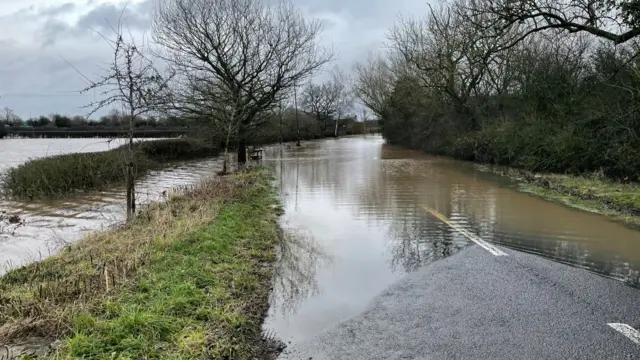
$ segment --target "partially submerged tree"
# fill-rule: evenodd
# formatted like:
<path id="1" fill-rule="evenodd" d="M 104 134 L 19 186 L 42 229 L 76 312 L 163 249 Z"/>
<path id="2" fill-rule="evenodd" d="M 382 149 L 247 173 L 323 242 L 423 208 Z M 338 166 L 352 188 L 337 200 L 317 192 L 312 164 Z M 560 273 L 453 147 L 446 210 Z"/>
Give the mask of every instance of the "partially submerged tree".
<path id="1" fill-rule="evenodd" d="M 261 114 L 272 110 L 277 107 L 285 92 L 293 87 L 295 83 L 301 83 L 332 58 L 332 54 L 317 44 L 318 36 L 322 29 L 321 22 L 306 20 L 289 2 L 281 1 L 270 6 L 259 0 L 159 0 L 154 15 L 153 25 L 155 41 L 163 48 L 163 58 L 177 70 L 184 83 L 176 91 L 174 101 L 176 108 L 202 117 L 211 116 L 219 109 L 231 106 L 232 119 L 237 119 L 238 163 L 246 163 L 246 148 L 249 131 L 263 124 Z M 217 93 L 224 93 L 224 99 L 216 98 Z M 208 104 L 208 109 L 200 107 L 201 102 Z M 193 83 L 200 85 L 194 88 Z"/>
<path id="2" fill-rule="evenodd" d="M 322 122 L 323 126 L 323 130 L 326 130 L 328 123 L 332 121 L 335 117 L 337 112 L 337 105 L 340 93 L 340 89 L 331 81 L 330 81 L 319 84 L 309 83 L 305 88 L 302 95 L 302 107 L 304 111 L 316 117 L 318 121 Z"/>
<path id="3" fill-rule="evenodd" d="M 124 35 L 122 19 L 120 19 L 117 27 L 113 28 L 113 38 L 102 36 L 105 41 L 112 47 L 113 57 L 107 68 L 103 69 L 105 74 L 95 81 L 88 79 L 89 84 L 82 92 L 86 92 L 99 89 L 99 99 L 87 105 L 92 114 L 98 110 L 114 106 L 121 107 L 129 120 L 128 126 L 129 134 L 126 164 L 126 209 L 128 221 L 132 218 L 136 210 L 135 187 L 135 158 L 133 140 L 135 125 L 135 119 L 142 115 L 155 111 L 167 96 L 161 95 L 167 92 L 167 84 L 172 76 L 165 77 L 161 75 L 150 58 L 145 55 L 145 45 L 138 46 L 132 36 L 127 40 Z"/>
<path id="4" fill-rule="evenodd" d="M 329 80 L 319 84 L 309 83 L 305 88 L 302 95 L 302 107 L 304 111 L 316 117 L 323 125 L 323 130 L 326 130 L 329 123 L 338 121 L 341 115 L 348 111 L 353 102 L 353 96 L 346 77 L 343 72 L 336 68 L 331 75 Z"/>
<path id="5" fill-rule="evenodd" d="M 352 110 L 354 103 L 354 95 L 352 89 L 351 78 L 348 76 L 338 68 L 335 68 L 332 74 L 332 81 L 339 95 L 335 106 L 336 112 L 336 116 L 334 120 L 334 137 L 338 137 L 338 129 L 340 120 L 348 113 Z"/>

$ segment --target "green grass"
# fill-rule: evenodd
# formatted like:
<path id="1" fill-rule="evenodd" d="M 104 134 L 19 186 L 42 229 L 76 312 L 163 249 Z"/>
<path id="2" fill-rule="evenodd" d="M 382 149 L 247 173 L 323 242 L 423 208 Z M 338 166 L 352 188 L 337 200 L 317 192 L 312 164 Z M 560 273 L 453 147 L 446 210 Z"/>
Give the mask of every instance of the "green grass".
<path id="1" fill-rule="evenodd" d="M 263 318 L 267 309 L 277 237 L 276 228 L 275 194 L 270 183 L 271 177 L 263 170 L 255 170 L 191 189 L 165 204 L 150 207 L 126 228 L 96 234 L 56 257 L 10 272 L 0 280 L 0 330 L 0 343 L 23 337 L 52 335 L 65 340 L 54 358 L 115 359 L 185 359 L 208 358 L 250 359 L 259 349 Z"/>
<path id="2" fill-rule="evenodd" d="M 125 162 L 128 157 L 127 145 L 109 151 L 89 153 L 68 154 L 35 159 L 10 169 L 0 176 L 0 188 L 5 196 L 21 199 L 53 198 L 67 195 L 80 191 L 104 190 L 109 187 L 123 183 L 126 178 L 126 169 Z M 135 144 L 134 160 L 137 177 L 144 176 L 148 171 L 161 168 L 171 161 L 199 158 L 213 156 L 219 153 L 218 149 L 197 140 L 183 139 L 146 141 Z"/>

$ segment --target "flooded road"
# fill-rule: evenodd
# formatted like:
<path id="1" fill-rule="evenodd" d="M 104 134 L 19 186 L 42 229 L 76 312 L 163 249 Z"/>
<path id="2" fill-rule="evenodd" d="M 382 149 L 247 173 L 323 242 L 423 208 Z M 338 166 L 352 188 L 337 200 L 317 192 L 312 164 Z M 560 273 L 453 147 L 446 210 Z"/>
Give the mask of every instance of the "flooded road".
<path id="1" fill-rule="evenodd" d="M 601 216 L 575 210 L 516 191 L 508 179 L 478 171 L 471 165 L 389 146 L 380 137 L 354 138 L 305 143 L 301 149 L 273 147 L 265 150 L 265 161 L 276 170 L 285 212 L 282 223 L 288 238 L 282 251 L 271 309 L 265 327 L 286 341 L 299 342 L 310 338 L 340 321 L 360 313 L 376 295 L 404 275 L 436 260 L 445 258 L 472 244 L 468 239 L 430 214 L 428 208 L 439 212 L 456 224 L 488 242 L 530 253 L 594 272 L 636 286 L 640 284 L 640 232 L 628 229 Z"/>
<path id="2" fill-rule="evenodd" d="M 11 268 L 30 261 L 43 259 L 66 245 L 79 239 L 85 232 L 100 229 L 122 221 L 125 217 L 125 193 L 123 188 L 116 188 L 109 191 L 82 195 L 57 201 L 14 202 L 0 199 L 0 209 L 19 216 L 26 221 L 26 225 L 17 229 L 13 235 L 0 234 L 0 274 Z M 6 139 L 0 140 L 0 171 L 33 158 L 76 152 L 88 152 L 103 151 L 115 148 L 123 143 L 123 139 L 112 140 L 94 138 L 96 139 Z M 159 171 L 154 171 L 136 183 L 136 197 L 141 204 L 164 199 L 163 192 L 181 185 L 191 184 L 214 174 L 222 169 L 222 163 L 216 159 L 209 159 L 176 163 L 172 167 Z"/>
<path id="3" fill-rule="evenodd" d="M 376 295 L 408 273 L 437 260 L 446 258 L 473 244 L 468 239 L 432 215 L 430 210 L 442 214 L 456 225 L 491 243 L 537 255 L 612 278 L 640 288 L 640 232 L 630 230 L 601 216 L 578 211 L 525 194 L 516 192 L 510 180 L 476 170 L 474 165 L 430 156 L 386 145 L 380 137 L 369 136 L 306 142 L 302 148 L 273 146 L 266 148 L 264 162 L 275 170 L 285 211 L 282 222 L 286 239 L 281 250 L 271 308 L 265 327 L 286 341 L 299 342 L 310 338 L 340 321 L 360 313 Z M 15 235 L 0 236 L 0 272 L 28 261 L 41 259 L 81 237 L 85 231 L 106 227 L 124 219 L 124 189 L 114 189 L 110 191 L 79 196 L 62 201 L 25 203 L 0 201 L 0 208 L 19 215 L 26 220 L 26 226 L 18 229 Z M 103 139 L 0 140 L 0 170 L 37 157 L 69 152 L 106 150 L 120 145 Z M 152 173 L 137 183 L 137 196 L 144 202 L 162 200 L 164 191 L 179 185 L 194 183 L 221 170 L 221 162 L 215 159 L 179 163 L 172 168 Z"/>

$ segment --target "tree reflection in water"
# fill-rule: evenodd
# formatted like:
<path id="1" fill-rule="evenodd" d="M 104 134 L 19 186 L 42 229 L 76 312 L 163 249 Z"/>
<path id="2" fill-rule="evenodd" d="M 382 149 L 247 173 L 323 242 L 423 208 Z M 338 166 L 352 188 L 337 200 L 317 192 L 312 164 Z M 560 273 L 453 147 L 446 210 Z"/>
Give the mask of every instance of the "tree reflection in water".
<path id="1" fill-rule="evenodd" d="M 329 264 L 332 259 L 322 249 L 308 232 L 282 225 L 278 230 L 280 241 L 278 248 L 278 260 L 275 267 L 274 286 L 270 298 L 272 316 L 280 313 L 284 315 L 294 313 L 305 299 L 318 294 L 318 285 L 316 277 L 317 267 Z"/>

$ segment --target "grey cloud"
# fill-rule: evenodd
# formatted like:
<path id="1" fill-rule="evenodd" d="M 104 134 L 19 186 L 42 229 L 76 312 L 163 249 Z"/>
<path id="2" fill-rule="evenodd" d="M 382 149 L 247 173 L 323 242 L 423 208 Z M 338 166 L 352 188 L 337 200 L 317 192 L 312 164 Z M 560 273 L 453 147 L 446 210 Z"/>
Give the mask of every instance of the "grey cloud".
<path id="1" fill-rule="evenodd" d="M 77 4 L 74 9 L 64 4 L 57 10 L 50 8 L 43 10 L 39 7 L 23 10 L 23 16 L 0 19 L 0 23 L 11 24 L 12 28 L 19 28 L 27 15 L 30 22 L 39 11 L 43 14 L 35 20 L 40 29 L 36 32 L 30 31 L 24 35 L 36 38 L 37 44 L 25 45 L 24 39 L 16 42 L 4 42 L 0 38 L 0 48 L 5 56 L 0 57 L 0 94 L 38 94 L 38 96 L 8 96 L 0 98 L 0 108 L 8 106 L 24 117 L 57 112 L 81 115 L 85 110 L 80 107 L 90 102 L 94 95 L 68 95 L 69 91 L 78 90 L 86 86 L 78 73 L 63 60 L 62 56 L 89 77 L 101 73 L 99 66 L 108 60 L 109 50 L 101 48 L 102 42 L 90 29 L 94 29 L 110 35 L 109 23 L 116 24 L 122 10 L 122 1 L 118 4 L 103 4 L 95 0 L 83 0 L 79 1 L 65 0 Z M 379 48 L 384 40 L 384 34 L 393 24 L 398 13 L 417 16 L 426 10 L 426 0 L 294 0 L 295 4 L 307 15 L 322 17 L 326 25 L 321 41 L 334 48 L 337 54 L 336 64 L 348 73 L 353 62 L 365 58 L 373 48 Z M 140 3 L 129 4 L 124 14 L 128 27 L 137 32 L 149 30 L 153 0 L 147 0 Z M 87 7 L 92 10 L 80 17 L 76 24 L 64 24 L 59 17 L 67 10 L 73 12 Z M 67 92 L 67 95 L 54 95 Z M 44 44 L 44 48 L 36 47 Z"/>
<path id="2" fill-rule="evenodd" d="M 350 1 L 336 0 L 327 0 L 323 1 L 311 0 L 299 0 L 295 2 L 297 6 L 306 7 L 312 12 L 329 12 L 338 13 L 344 11 L 360 17 L 368 17 L 379 13 L 380 9 L 386 5 L 390 0 L 354 0 Z"/>
<path id="3" fill-rule="evenodd" d="M 63 34 L 71 30 L 71 27 L 66 23 L 56 19 L 51 18 L 46 20 L 43 26 L 38 32 L 39 38 L 40 38 L 41 46 L 45 47 L 53 45 L 57 40 L 59 35 Z"/>
<path id="4" fill-rule="evenodd" d="M 38 16 L 46 16 L 48 17 L 55 16 L 71 12 L 77 7 L 73 2 L 68 2 L 63 4 L 55 6 L 50 6 L 42 8 L 38 10 Z"/>
<path id="5" fill-rule="evenodd" d="M 79 40 L 84 36 L 96 35 L 92 31 L 97 31 L 108 36 L 112 28 L 117 26 L 119 20 L 122 19 L 123 25 L 134 31 L 145 31 L 149 29 L 151 21 L 150 16 L 152 4 L 152 0 L 148 0 L 143 2 L 135 4 L 130 4 L 125 8 L 120 4 L 114 4 L 108 3 L 99 5 L 87 13 L 82 15 L 74 25 L 70 25 L 55 18 L 55 14 L 60 14 L 65 11 L 76 5 L 68 3 L 54 9 L 47 11 L 46 20 L 37 33 L 39 43 L 42 47 L 46 47 L 54 45 L 62 38 L 75 38 Z"/>
<path id="6" fill-rule="evenodd" d="M 55 51 L 25 48 L 8 42 L 0 41 L 0 48 L 7 49 L 10 56 L 0 57 L 0 76 L 3 80 L 0 84 L 0 108 L 7 106 L 15 111 L 15 113 L 23 118 L 53 113 L 84 114 L 88 110 L 81 108 L 93 100 L 93 94 L 80 94 L 80 90 L 87 86 L 77 71 L 90 77 L 94 76 L 98 65 L 105 58 L 98 54 L 67 53 L 63 56 L 78 69 L 73 68 Z"/>
<path id="7" fill-rule="evenodd" d="M 97 30 L 110 30 L 112 26 L 116 26 L 121 16 L 124 23 L 132 30 L 147 30 L 150 26 L 150 13 L 144 11 L 152 1 L 148 0 L 145 2 L 133 5 L 128 5 L 123 12 L 123 8 L 114 4 L 103 4 L 95 8 L 80 18 L 75 27 L 80 31 L 92 29 Z"/>

